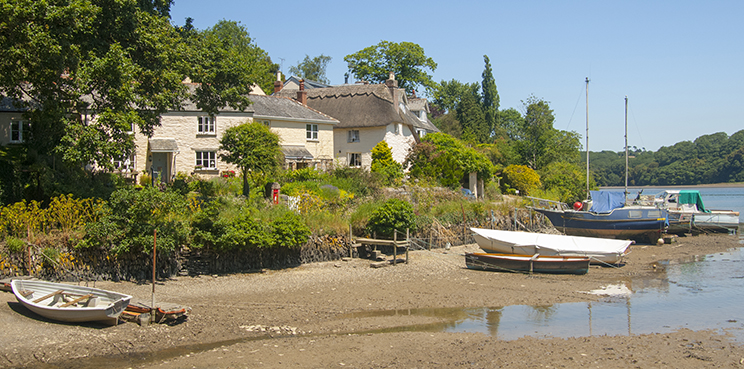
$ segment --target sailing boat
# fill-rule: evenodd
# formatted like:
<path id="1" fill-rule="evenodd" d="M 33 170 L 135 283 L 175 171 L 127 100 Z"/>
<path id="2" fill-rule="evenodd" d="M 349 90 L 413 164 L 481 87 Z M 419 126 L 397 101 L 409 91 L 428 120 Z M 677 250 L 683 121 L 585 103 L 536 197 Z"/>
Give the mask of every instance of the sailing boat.
<path id="1" fill-rule="evenodd" d="M 563 203 L 540 199 L 536 199 L 540 205 L 550 205 L 546 207 L 529 207 L 546 216 L 557 230 L 567 235 L 578 236 L 623 239 L 630 239 L 642 242 L 657 243 L 668 222 L 668 211 L 654 206 L 632 205 L 627 204 L 628 153 L 627 148 L 627 96 L 625 102 L 625 148 L 626 158 L 625 191 L 588 191 L 589 168 L 587 164 L 587 191 L 592 199 L 577 204 L 572 208 Z M 589 161 L 588 138 L 588 107 L 587 110 L 587 163 Z M 587 77 L 587 96 L 589 79 Z"/>

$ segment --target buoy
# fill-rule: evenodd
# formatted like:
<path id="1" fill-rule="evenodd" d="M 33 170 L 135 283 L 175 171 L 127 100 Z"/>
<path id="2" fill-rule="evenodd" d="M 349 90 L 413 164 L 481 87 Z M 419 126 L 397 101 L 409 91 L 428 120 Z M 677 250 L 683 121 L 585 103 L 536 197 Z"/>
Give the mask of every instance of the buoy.
<path id="1" fill-rule="evenodd" d="M 583 207 L 583 203 L 576 201 L 573 205 L 574 210 L 578 211 L 582 209 Z"/>
<path id="2" fill-rule="evenodd" d="M 664 240 L 663 238 L 659 238 L 657 241 L 657 245 L 659 245 L 659 246 L 664 244 Z"/>

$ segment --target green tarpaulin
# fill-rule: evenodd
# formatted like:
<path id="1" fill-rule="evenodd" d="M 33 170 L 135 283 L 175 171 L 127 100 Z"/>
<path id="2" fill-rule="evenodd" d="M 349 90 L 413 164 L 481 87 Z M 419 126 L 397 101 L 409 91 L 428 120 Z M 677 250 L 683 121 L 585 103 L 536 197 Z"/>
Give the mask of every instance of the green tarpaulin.
<path id="1" fill-rule="evenodd" d="M 680 190 L 680 192 L 678 200 L 679 204 L 695 204 L 698 210 L 707 213 L 711 211 L 705 209 L 700 193 L 696 190 Z"/>

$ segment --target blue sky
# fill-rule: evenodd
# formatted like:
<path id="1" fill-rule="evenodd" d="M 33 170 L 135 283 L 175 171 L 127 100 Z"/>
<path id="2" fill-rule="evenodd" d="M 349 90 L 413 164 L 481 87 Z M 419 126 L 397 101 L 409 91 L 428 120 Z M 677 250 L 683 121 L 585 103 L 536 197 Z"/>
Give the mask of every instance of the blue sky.
<path id="1" fill-rule="evenodd" d="M 548 101 L 555 114 L 554 128 L 579 132 L 583 146 L 586 127 L 585 78 L 589 77 L 589 150 L 623 151 L 624 142 L 624 96 L 629 98 L 628 145 L 655 151 L 660 147 L 718 132 L 732 134 L 744 128 L 744 116 L 741 111 L 744 83 L 744 1 L 388 1 L 359 2 L 347 1 L 300 1 L 176 0 L 170 12 L 174 24 L 182 25 L 186 17 L 192 17 L 198 29 L 209 28 L 222 19 L 239 21 L 247 28 L 256 44 L 267 52 L 274 62 L 282 64 L 284 72 L 308 55 L 312 57 L 322 54 L 333 57 L 326 73 L 333 84 L 343 83 L 347 65 L 343 60 L 345 56 L 382 41 L 418 43 L 438 65 L 432 76 L 436 82 L 454 79 L 464 82 L 480 82 L 484 66 L 483 55 L 489 55 L 503 109 L 512 107 L 523 111 L 522 101 L 533 95 Z"/>

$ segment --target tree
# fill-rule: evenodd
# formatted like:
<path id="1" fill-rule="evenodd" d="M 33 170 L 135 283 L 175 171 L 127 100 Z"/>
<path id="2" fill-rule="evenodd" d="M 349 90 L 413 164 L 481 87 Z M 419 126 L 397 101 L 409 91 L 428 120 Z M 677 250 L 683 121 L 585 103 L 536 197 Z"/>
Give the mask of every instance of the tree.
<path id="1" fill-rule="evenodd" d="M 58 154 L 68 163 L 83 164 L 94 162 L 103 167 L 111 167 L 111 159 L 130 154 L 134 147 L 130 131 L 132 126 L 138 126 L 143 132 L 151 133 L 162 113 L 178 108 L 186 93 L 182 82 L 187 65 L 183 60 L 184 49 L 179 36 L 170 23 L 168 12 L 171 1 L 111 1 L 95 0 L 83 2 L 67 0 L 53 2 L 18 0 L 0 6 L 0 17 L 3 21 L 0 34 L 0 93 L 12 98 L 19 107 L 28 109 L 25 118 L 32 123 L 27 142 L 29 148 L 43 156 Z"/>
<path id="2" fill-rule="evenodd" d="M 450 113 L 455 112 L 459 103 L 466 94 L 470 94 L 473 88 L 471 84 L 465 84 L 459 81 L 453 79 L 449 81 L 442 81 L 434 86 L 432 93 L 432 105 L 436 106 L 439 109 Z"/>
<path id="3" fill-rule="evenodd" d="M 535 171 L 528 167 L 523 165 L 510 165 L 503 170 L 502 174 L 503 178 L 502 184 L 502 190 L 504 193 L 508 193 L 512 190 L 518 190 L 520 195 L 529 195 L 541 186 L 540 177 Z"/>
<path id="4" fill-rule="evenodd" d="M 435 85 L 427 70 L 436 71 L 437 65 L 432 58 L 426 56 L 422 47 L 417 44 L 409 42 L 396 43 L 387 41 L 382 41 L 378 44 L 363 49 L 355 53 L 345 56 L 344 60 L 348 63 L 349 71 L 359 80 L 363 80 L 375 83 L 382 83 L 388 79 L 390 72 L 394 73 L 400 87 L 405 89 L 408 94 L 413 94 L 417 88 L 423 88 L 428 91 Z"/>
<path id="5" fill-rule="evenodd" d="M 462 139 L 467 142 L 478 143 L 484 143 L 489 141 L 491 136 L 491 132 L 487 125 L 482 105 L 481 98 L 479 91 L 480 86 L 477 83 L 469 84 L 469 91 L 463 95 L 462 99 L 457 106 L 456 113 L 457 118 L 462 127 Z"/>
<path id="6" fill-rule="evenodd" d="M 524 120 L 519 134 L 518 149 L 524 163 L 532 169 L 539 170 L 554 161 L 561 160 L 577 164 L 579 160 L 579 137 L 575 132 L 559 131 L 553 127 L 554 118 L 553 112 L 546 101 L 530 96 L 527 101 L 523 101 L 525 108 Z"/>
<path id="7" fill-rule="evenodd" d="M 220 158 L 239 167 L 242 173 L 243 183 L 243 195 L 247 197 L 250 193 L 248 178 L 249 173 L 259 176 L 272 174 L 281 166 L 283 159 L 278 135 L 270 131 L 268 127 L 258 121 L 228 128 L 220 141 Z"/>
<path id="8" fill-rule="evenodd" d="M 194 95 L 197 107 L 211 114 L 217 114 L 219 109 L 228 106 L 242 111 L 249 106 L 251 102 L 248 96 L 253 86 L 257 84 L 265 91 L 273 91 L 274 72 L 278 69 L 278 65 L 273 64 L 265 51 L 258 47 L 252 40 L 244 26 L 238 22 L 222 20 L 210 28 L 186 38 L 190 46 L 189 62 L 192 67 L 188 74 L 192 81 L 198 83 Z"/>
<path id="9" fill-rule="evenodd" d="M 460 141 L 444 133 L 429 133 L 420 142 L 414 146 L 408 156 L 404 165 L 410 167 L 409 173 L 412 178 L 419 178 L 433 180 L 443 186 L 454 188 L 459 188 L 463 179 L 468 174 L 474 172 L 478 174 L 478 178 L 488 182 L 493 174 L 493 165 L 485 155 L 466 145 Z"/>
<path id="10" fill-rule="evenodd" d="M 291 66 L 289 69 L 289 73 L 305 79 L 320 82 L 326 84 L 330 83 L 326 75 L 326 70 L 328 65 L 332 58 L 322 54 L 311 59 L 307 54 L 305 59 L 296 66 Z"/>
<path id="11" fill-rule="evenodd" d="M 485 67 L 482 76 L 482 81 L 481 85 L 482 91 L 482 104 L 485 117 L 485 122 L 489 130 L 492 135 L 496 127 L 496 119 L 500 104 L 500 100 L 491 67 L 490 61 L 487 55 L 484 55 Z"/>
<path id="12" fill-rule="evenodd" d="M 370 171 L 376 173 L 378 173 L 384 177 L 386 184 L 391 184 L 403 177 L 403 170 L 401 165 L 393 159 L 391 149 L 387 142 L 383 140 L 378 143 L 371 151 L 372 161 Z"/>

